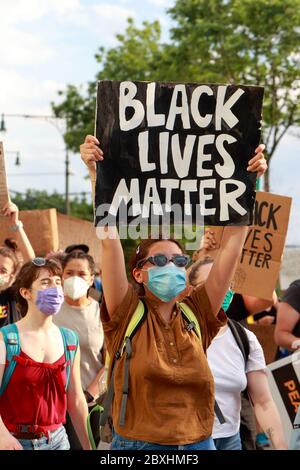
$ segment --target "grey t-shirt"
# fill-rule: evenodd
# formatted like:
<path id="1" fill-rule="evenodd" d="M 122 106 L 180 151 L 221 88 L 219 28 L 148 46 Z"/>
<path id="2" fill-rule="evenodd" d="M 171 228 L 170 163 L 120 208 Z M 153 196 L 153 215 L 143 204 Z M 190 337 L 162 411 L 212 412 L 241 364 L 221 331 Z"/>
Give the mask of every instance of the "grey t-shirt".
<path id="1" fill-rule="evenodd" d="M 86 389 L 94 379 L 103 365 L 101 361 L 101 350 L 103 346 L 104 338 L 103 328 L 100 318 L 100 311 L 99 304 L 93 299 L 89 298 L 90 304 L 84 307 L 77 307 L 69 305 L 65 300 L 59 313 L 53 317 L 53 321 L 57 326 L 61 326 L 69 328 L 73 330 L 77 333 L 79 338 L 80 352 L 81 357 L 80 362 L 81 381 L 83 389 Z"/>

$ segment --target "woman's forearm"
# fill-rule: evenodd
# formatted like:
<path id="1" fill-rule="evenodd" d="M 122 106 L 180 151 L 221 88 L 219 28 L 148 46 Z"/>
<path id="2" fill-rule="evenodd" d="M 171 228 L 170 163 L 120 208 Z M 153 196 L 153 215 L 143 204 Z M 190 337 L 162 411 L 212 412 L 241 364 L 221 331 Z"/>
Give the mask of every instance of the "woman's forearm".
<path id="1" fill-rule="evenodd" d="M 223 234 L 219 250 L 209 275 L 205 284 L 206 288 L 211 304 L 213 312 L 217 315 L 227 291 L 234 276 L 235 271 L 248 231 L 248 226 L 229 226 L 224 228 Z"/>
<path id="2" fill-rule="evenodd" d="M 84 395 L 82 391 L 82 396 L 77 398 L 68 405 L 68 412 L 77 435 L 84 450 L 91 450 L 91 446 L 88 435 L 87 428 L 88 407 Z"/>
<path id="3" fill-rule="evenodd" d="M 274 401 L 271 399 L 266 402 L 254 404 L 254 409 L 257 420 L 264 432 L 267 434 L 271 441 L 273 446 L 276 450 L 283 450 L 288 448 L 283 431 L 283 429 L 279 414 Z"/>
<path id="4" fill-rule="evenodd" d="M 33 248 L 28 238 L 26 233 L 22 227 L 20 227 L 16 233 L 16 235 L 18 246 L 23 256 L 24 260 L 24 262 L 30 261 L 35 258 L 35 254 Z"/>

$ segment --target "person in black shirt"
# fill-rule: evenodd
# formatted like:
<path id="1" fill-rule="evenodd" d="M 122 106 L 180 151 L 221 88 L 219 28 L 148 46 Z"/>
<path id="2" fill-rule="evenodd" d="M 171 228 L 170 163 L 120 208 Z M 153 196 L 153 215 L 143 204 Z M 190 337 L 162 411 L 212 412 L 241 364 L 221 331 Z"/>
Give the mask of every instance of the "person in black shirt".
<path id="1" fill-rule="evenodd" d="M 15 303 L 13 289 L 10 287 L 18 270 L 19 262 L 14 252 L 11 248 L 5 246 L 0 248 L 0 328 L 8 324 L 13 323 L 19 319 L 20 319 Z"/>
<path id="2" fill-rule="evenodd" d="M 18 243 L 10 241 L 9 239 L 5 240 L 4 246 L 0 247 L 0 328 L 8 324 L 13 323 L 21 318 L 16 306 L 15 297 L 12 287 L 15 277 L 18 272 L 20 265 L 16 252 L 18 245 L 23 257 L 24 262 L 31 260 L 36 256 L 23 228 L 23 224 L 19 219 L 19 211 L 17 206 L 9 201 L 0 212 L 1 215 L 9 218 L 12 224 L 11 224 L 10 228 L 14 233 Z"/>
<path id="3" fill-rule="evenodd" d="M 275 331 L 275 341 L 278 346 L 289 349 L 291 352 L 300 349 L 300 278 L 291 283 L 278 307 L 277 320 Z"/>

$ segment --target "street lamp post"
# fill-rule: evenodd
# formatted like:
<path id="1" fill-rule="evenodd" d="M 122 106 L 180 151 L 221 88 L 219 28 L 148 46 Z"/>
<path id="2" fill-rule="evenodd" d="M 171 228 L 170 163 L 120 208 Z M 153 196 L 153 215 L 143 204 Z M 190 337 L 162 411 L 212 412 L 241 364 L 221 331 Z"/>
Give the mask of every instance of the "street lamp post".
<path id="1" fill-rule="evenodd" d="M 0 128 L 0 132 L 6 132 L 7 130 L 5 120 L 6 117 L 29 119 L 43 120 L 53 125 L 61 135 L 63 139 L 63 132 L 57 124 L 57 120 L 61 120 L 65 121 L 65 126 L 67 131 L 67 118 L 59 118 L 55 116 L 51 115 L 43 115 L 21 114 L 10 114 L 2 113 L 1 115 Z M 70 214 L 69 183 L 70 172 L 69 169 L 70 163 L 69 158 L 69 154 L 67 146 L 64 141 L 65 147 L 65 212 L 68 216 Z"/>

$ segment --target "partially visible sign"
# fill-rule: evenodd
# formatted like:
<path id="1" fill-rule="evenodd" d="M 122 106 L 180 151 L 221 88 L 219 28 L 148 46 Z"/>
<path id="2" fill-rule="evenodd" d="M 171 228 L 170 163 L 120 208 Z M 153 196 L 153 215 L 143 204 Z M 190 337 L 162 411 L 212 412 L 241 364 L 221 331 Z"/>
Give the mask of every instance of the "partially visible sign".
<path id="1" fill-rule="evenodd" d="M 284 248 L 292 199 L 284 196 L 258 191 L 256 197 L 254 216 L 255 225 L 249 227 L 248 234 L 242 252 L 241 258 L 235 274 L 233 285 L 233 290 L 238 293 L 249 295 L 268 300 L 271 300 L 279 275 L 282 255 Z"/>
<path id="2" fill-rule="evenodd" d="M 239 263 L 236 270 L 232 288 L 237 293 L 248 295 L 268 300 L 272 300 L 272 294 L 275 288 L 279 275 L 287 231 L 292 198 L 260 191 L 257 191 L 256 196 L 254 215 L 254 221 L 255 225 L 249 226 L 247 237 L 244 245 Z M 215 258 L 218 252 L 220 245 L 224 228 L 222 227 L 212 227 L 211 230 L 215 233 L 216 245 L 216 249 L 210 250 L 207 254 Z"/>
<path id="3" fill-rule="evenodd" d="M 5 157 L 4 153 L 3 144 L 4 143 L 0 142 L 0 209 L 2 209 L 10 200 L 7 182 L 7 180 L 5 162 Z"/>
<path id="4" fill-rule="evenodd" d="M 297 413 L 300 402 L 300 352 L 295 352 L 295 353 L 287 357 L 274 362 L 268 365 L 267 369 L 269 382 L 272 395 L 280 415 L 283 426 L 286 439 L 289 442 L 294 420 Z"/>
<path id="5" fill-rule="evenodd" d="M 157 225 L 157 221 L 163 225 L 165 219 L 183 225 L 187 219 L 197 225 L 209 224 L 214 225 L 246 225 L 250 223 L 255 194 L 255 174 L 247 172 L 248 162 L 259 142 L 260 135 L 263 88 L 254 86 L 135 82 L 102 81 L 98 83 L 96 126 L 96 135 L 104 152 L 104 161 L 97 165 L 97 178 L 95 204 L 96 210 L 96 225 L 116 224 L 126 225 L 132 222 Z"/>

